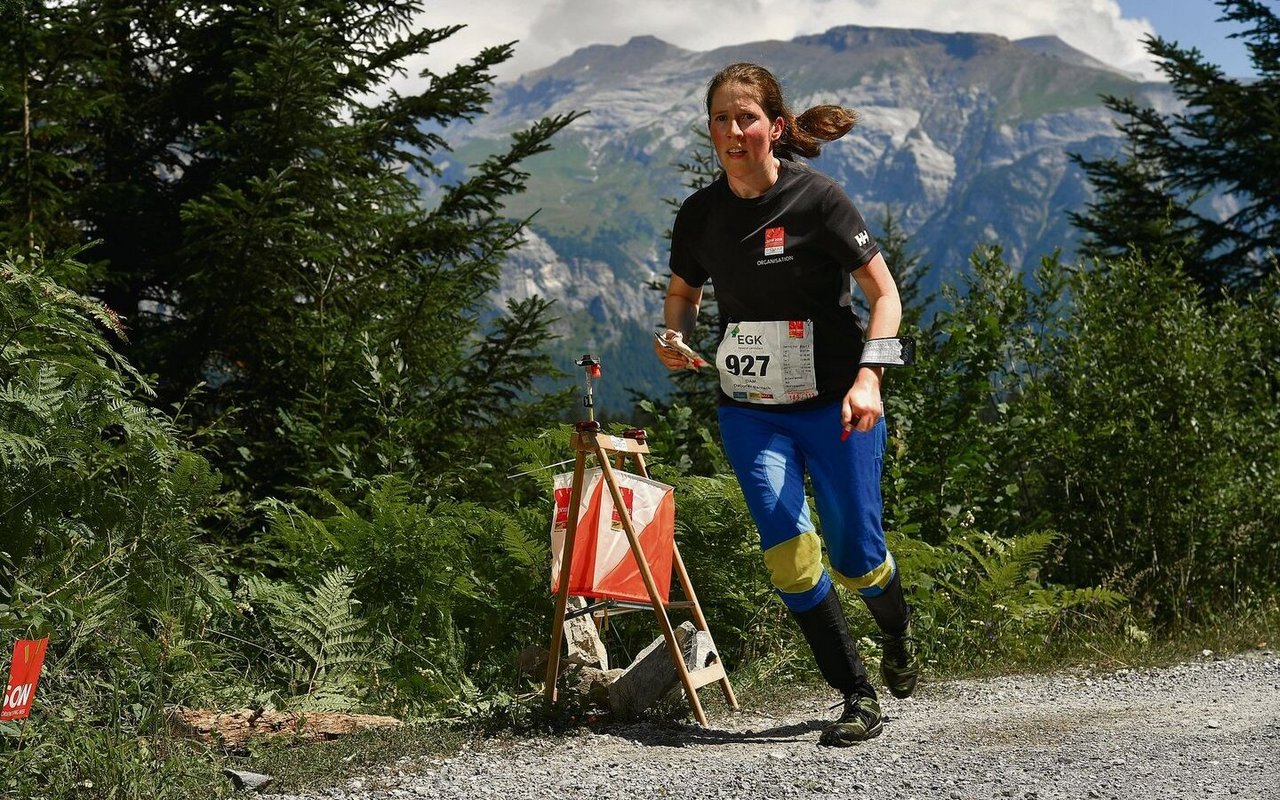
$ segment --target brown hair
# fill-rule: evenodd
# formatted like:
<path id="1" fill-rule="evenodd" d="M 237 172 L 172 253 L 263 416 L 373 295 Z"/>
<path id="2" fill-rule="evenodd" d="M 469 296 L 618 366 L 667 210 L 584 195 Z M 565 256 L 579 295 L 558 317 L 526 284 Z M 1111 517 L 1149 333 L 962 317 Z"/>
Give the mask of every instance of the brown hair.
<path id="1" fill-rule="evenodd" d="M 715 91 L 728 83 L 750 87 L 758 93 L 761 107 L 771 120 L 781 117 L 785 124 L 781 139 L 774 145 L 774 152 L 778 157 L 789 158 L 797 155 L 812 159 L 819 155 L 822 143 L 836 140 L 843 136 L 857 123 L 859 116 L 855 110 L 828 104 L 814 106 L 797 117 L 785 103 L 780 83 L 768 69 L 753 63 L 742 62 L 730 65 L 721 70 L 709 81 L 706 94 L 706 107 L 709 115 Z"/>

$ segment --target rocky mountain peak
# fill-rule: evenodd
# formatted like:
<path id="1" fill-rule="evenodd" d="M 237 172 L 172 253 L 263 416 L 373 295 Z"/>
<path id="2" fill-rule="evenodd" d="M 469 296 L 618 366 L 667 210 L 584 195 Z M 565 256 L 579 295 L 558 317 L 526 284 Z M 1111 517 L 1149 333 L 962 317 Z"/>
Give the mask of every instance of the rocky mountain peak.
<path id="1" fill-rule="evenodd" d="M 1071 46 L 1055 35 L 1044 35 L 1013 40 L 1014 45 L 1029 52 L 1054 59 L 1068 64 L 1113 72 L 1134 80 L 1142 80 L 1141 76 L 1115 68 Z"/>
<path id="2" fill-rule="evenodd" d="M 535 84 L 548 78 L 573 78 L 600 86 L 621 81 L 650 69 L 657 63 L 671 59 L 684 59 L 694 54 L 651 35 L 634 36 L 622 45 L 595 44 L 581 48 L 547 67 L 523 75 L 515 82 L 517 86 Z"/>
<path id="3" fill-rule="evenodd" d="M 793 41 L 798 44 L 823 46 L 837 52 L 865 48 L 874 48 L 878 50 L 909 49 L 941 49 L 954 58 L 963 59 L 994 52 L 1009 45 L 1008 39 L 994 34 L 978 33 L 946 33 L 917 29 L 866 27 L 855 25 L 847 25 L 834 28 L 820 34 L 798 37 Z"/>

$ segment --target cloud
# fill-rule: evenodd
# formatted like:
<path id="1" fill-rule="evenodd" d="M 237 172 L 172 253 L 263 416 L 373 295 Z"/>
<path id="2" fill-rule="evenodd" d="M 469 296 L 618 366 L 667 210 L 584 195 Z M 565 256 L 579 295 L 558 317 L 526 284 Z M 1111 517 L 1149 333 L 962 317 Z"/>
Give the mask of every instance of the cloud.
<path id="1" fill-rule="evenodd" d="M 1153 79 L 1158 79 L 1141 42 L 1154 29 L 1146 19 L 1124 18 L 1117 0 L 972 0 L 964 3 L 936 0 L 697 0 L 484 0 L 482 12 L 477 0 L 437 0 L 428 4 L 420 23 L 431 26 L 465 23 L 469 28 L 437 46 L 424 63 L 439 71 L 477 54 L 485 46 L 517 40 L 514 57 L 497 71 L 503 80 L 545 66 L 589 44 L 620 44 L 637 35 L 652 35 L 689 50 L 703 51 L 730 44 L 773 39 L 785 40 L 842 25 L 995 33 L 1011 39 L 1055 34 L 1068 44 L 1108 64 Z"/>

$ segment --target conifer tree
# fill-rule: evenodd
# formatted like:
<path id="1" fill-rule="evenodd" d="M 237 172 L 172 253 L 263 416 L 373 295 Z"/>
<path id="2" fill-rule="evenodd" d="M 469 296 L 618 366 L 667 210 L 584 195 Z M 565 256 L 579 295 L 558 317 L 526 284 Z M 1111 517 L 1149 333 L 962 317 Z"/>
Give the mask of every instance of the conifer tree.
<path id="1" fill-rule="evenodd" d="M 33 1 L 0 19 L 0 43 L 23 55 L 0 66 L 0 184 L 4 189 L 0 236 L 6 246 L 59 248 L 93 241 L 91 290 L 128 320 L 130 359 L 155 377 L 162 401 L 177 403 L 203 383 L 198 402 L 185 405 L 185 418 L 196 431 L 222 419 L 236 435 L 219 439 L 221 467 L 255 492 L 401 469 L 426 472 L 458 462 L 459 448 L 481 452 L 537 405 L 521 400 L 551 365 L 538 348 L 548 337 L 550 303 L 534 298 L 497 313 L 485 300 L 525 221 L 503 215 L 503 200 L 524 188 L 523 160 L 548 149 L 551 137 L 575 118 L 572 114 L 539 120 L 426 207 L 418 184 L 438 178 L 449 126 L 483 114 L 494 67 L 512 55 L 512 45 L 493 46 L 451 71 L 408 80 L 405 64 L 459 30 L 412 28 L 423 4 L 415 0 L 276 0 L 266 3 L 149 0 L 53 3 Z M 29 144 L 21 136 L 24 101 L 29 109 Z"/>
<path id="2" fill-rule="evenodd" d="M 1104 97 L 1105 104 L 1120 115 L 1119 128 L 1128 143 L 1124 157 L 1089 160 L 1075 154 L 1099 193 L 1084 214 L 1071 214 L 1073 223 L 1086 234 L 1082 250 L 1090 255 L 1108 259 L 1133 247 L 1152 254 L 1170 252 L 1182 258 L 1190 275 L 1205 287 L 1254 287 L 1275 265 L 1274 247 L 1280 239 L 1280 157 L 1280 17 L 1261 0 L 1217 0 L 1224 13 L 1220 20 L 1244 24 L 1244 31 L 1231 36 L 1243 38 L 1258 79 L 1231 78 L 1198 51 L 1158 37 L 1147 40 L 1147 49 L 1169 81 L 1182 110 L 1166 114 L 1123 97 Z M 1209 206 L 1216 197 L 1216 207 L 1228 209 L 1223 215 Z"/>

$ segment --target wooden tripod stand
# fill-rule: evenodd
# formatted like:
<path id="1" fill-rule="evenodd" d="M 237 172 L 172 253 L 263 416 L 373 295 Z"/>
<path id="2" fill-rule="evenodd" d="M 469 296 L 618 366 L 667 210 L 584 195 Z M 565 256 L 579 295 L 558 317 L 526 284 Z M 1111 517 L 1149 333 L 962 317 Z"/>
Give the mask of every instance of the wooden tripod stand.
<path id="1" fill-rule="evenodd" d="M 695 690 L 718 680 L 727 703 L 735 712 L 739 707 L 721 660 L 691 671 L 688 667 L 667 613 L 668 609 L 687 608 L 691 610 L 695 628 L 710 637 L 709 629 L 678 549 L 673 542 L 673 566 L 687 600 L 674 602 L 663 602 L 626 505 L 614 470 L 623 468 L 628 457 L 634 461 L 635 474 L 648 478 L 644 457 L 649 451 L 642 431 L 630 431 L 621 437 L 600 433 L 598 424 L 593 421 L 579 424 L 571 442 L 576 456 L 559 582 L 554 614 L 546 677 L 545 694 L 548 703 L 555 703 L 557 696 L 557 679 L 569 591 L 569 570 L 572 563 L 578 520 L 581 507 L 587 458 L 594 454 L 612 498 L 650 599 L 649 603 L 658 621 L 669 653 L 696 719 L 705 728 L 708 722 Z"/>

